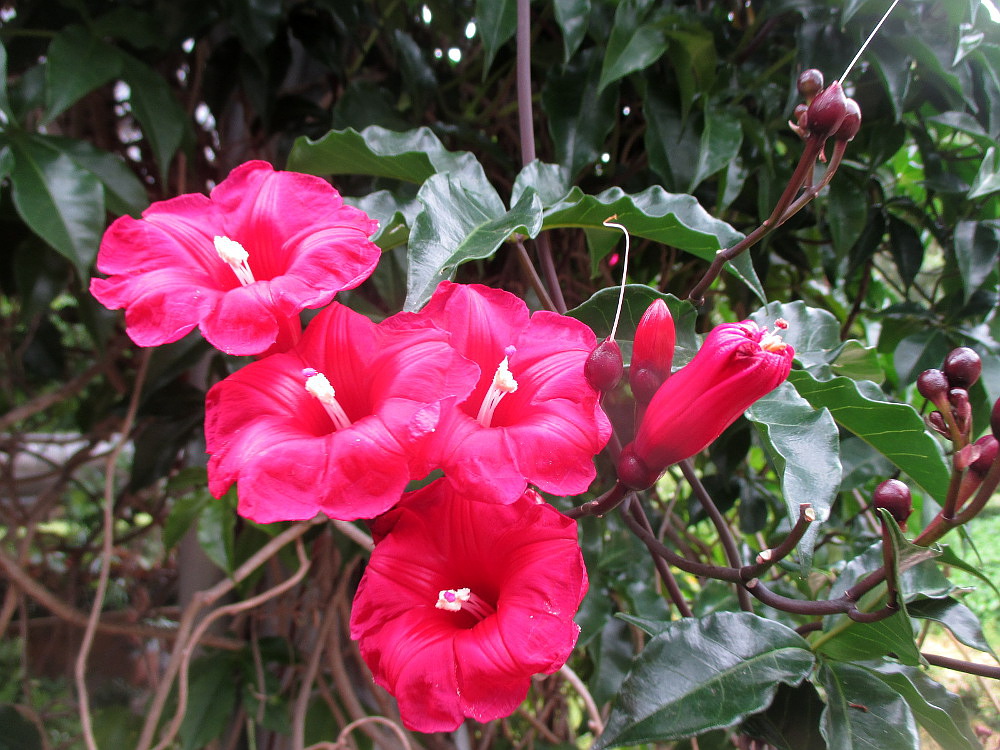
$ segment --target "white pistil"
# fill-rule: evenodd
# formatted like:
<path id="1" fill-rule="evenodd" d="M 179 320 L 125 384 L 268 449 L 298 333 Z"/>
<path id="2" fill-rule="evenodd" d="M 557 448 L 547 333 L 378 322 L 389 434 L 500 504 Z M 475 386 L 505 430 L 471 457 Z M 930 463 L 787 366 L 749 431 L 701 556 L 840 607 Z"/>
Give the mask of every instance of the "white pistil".
<path id="1" fill-rule="evenodd" d="M 343 429 L 351 426 L 351 421 L 342 407 L 337 400 L 335 390 L 325 375 L 312 368 L 305 368 L 302 372 L 306 379 L 305 387 L 308 392 L 318 399 L 333 422 L 336 429 Z"/>
<path id="2" fill-rule="evenodd" d="M 493 415 L 497 407 L 504 396 L 517 390 L 518 385 L 509 369 L 509 359 L 517 350 L 512 346 L 508 346 L 505 350 L 505 356 L 497 368 L 491 385 L 484 398 L 477 416 L 477 420 L 483 427 L 490 427 Z"/>
<path id="3" fill-rule="evenodd" d="M 244 286 L 254 283 L 255 279 L 248 263 L 249 254 L 240 243 L 225 236 L 214 236 L 214 243 L 215 248 L 220 258 L 229 265 L 240 282 Z"/>
<path id="4" fill-rule="evenodd" d="M 434 607 L 451 612 L 467 611 L 479 620 L 483 619 L 495 613 L 495 609 L 486 602 L 471 593 L 469 588 L 440 590 Z"/>

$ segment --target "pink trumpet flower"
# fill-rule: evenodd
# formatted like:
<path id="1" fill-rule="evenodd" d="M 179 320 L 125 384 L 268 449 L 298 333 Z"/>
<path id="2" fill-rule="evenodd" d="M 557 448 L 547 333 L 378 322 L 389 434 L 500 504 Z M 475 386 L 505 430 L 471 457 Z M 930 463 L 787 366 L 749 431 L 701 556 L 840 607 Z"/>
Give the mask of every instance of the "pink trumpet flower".
<path id="1" fill-rule="evenodd" d="M 349 520 L 374 517 L 390 508 L 401 496 L 408 481 L 423 476 L 411 473 L 411 465 L 422 464 L 422 452 L 438 423 L 442 400 L 467 393 L 476 381 L 476 368 L 450 348 L 445 332 L 429 327 L 394 332 L 335 302 L 313 319 L 299 343 L 290 350 L 255 361 L 213 386 L 207 396 L 205 429 L 209 462 L 209 490 L 217 497 L 238 481 L 239 513 L 257 522 L 308 519 L 321 512 L 334 519 Z"/>
<path id="2" fill-rule="evenodd" d="M 456 400 L 457 407 L 442 415 L 442 423 L 436 433 L 429 468 L 440 468 L 462 494 L 485 501 L 513 502 L 530 483 L 547 492 L 563 495 L 585 492 L 596 475 L 593 459 L 610 437 L 610 423 L 598 403 L 598 394 L 585 380 L 584 365 L 597 340 L 590 328 L 575 319 L 544 311 L 530 315 L 524 301 L 505 291 L 482 286 L 443 282 L 424 309 L 413 316 L 397 316 L 400 327 L 428 320 L 451 334 L 451 345 L 481 368 L 479 382 L 467 398 Z"/>
<path id="3" fill-rule="evenodd" d="M 251 161 L 238 167 L 208 195 L 186 194 L 150 205 L 138 220 L 126 215 L 116 220 L 105 233 L 97 259 L 97 269 L 110 277 L 92 279 L 90 292 L 109 309 L 125 308 L 127 333 L 139 346 L 155 346 L 177 340 L 198 326 L 211 345 L 228 354 L 253 355 L 286 349 L 301 336 L 300 311 L 329 304 L 337 292 L 357 286 L 372 273 L 381 251 L 368 239 L 378 225 L 358 209 L 344 205 L 338 192 L 319 177 L 275 170 L 265 161 Z"/>
<path id="4" fill-rule="evenodd" d="M 794 355 L 793 348 L 781 340 L 780 336 L 748 320 L 741 323 L 718 325 L 706 338 L 702 346 L 691 362 L 669 377 L 652 398 L 641 422 L 634 441 L 624 448 L 618 466 L 620 480 L 630 488 L 643 489 L 652 485 L 667 467 L 699 452 L 709 445 L 753 403 L 774 389 L 787 378 Z M 788 324 L 779 319 L 775 328 L 786 328 Z"/>
<path id="5" fill-rule="evenodd" d="M 350 630 L 377 682 L 397 698 L 403 723 L 412 730 L 426 732 L 455 730 L 467 716 L 482 722 L 510 715 L 526 697 L 532 674 L 555 672 L 564 664 L 575 644 L 580 630 L 573 619 L 587 588 L 587 576 L 577 539 L 576 523 L 546 504 L 530 489 L 509 505 L 474 503 L 442 479 L 410 494 L 372 525 L 376 545 L 353 602 Z"/>

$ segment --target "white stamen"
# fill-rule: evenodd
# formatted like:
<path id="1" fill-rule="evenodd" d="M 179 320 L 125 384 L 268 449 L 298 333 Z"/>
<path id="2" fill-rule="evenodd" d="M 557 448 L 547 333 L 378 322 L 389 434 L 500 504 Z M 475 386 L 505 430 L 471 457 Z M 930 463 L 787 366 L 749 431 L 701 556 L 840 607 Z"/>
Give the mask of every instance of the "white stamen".
<path id="1" fill-rule="evenodd" d="M 488 603 L 472 593 L 469 588 L 440 590 L 434 607 L 451 612 L 465 611 L 474 616 L 478 621 L 496 613 L 496 609 Z"/>
<path id="2" fill-rule="evenodd" d="M 518 385 L 509 369 L 509 359 L 517 350 L 512 346 L 508 346 L 505 350 L 506 355 L 497 368 L 491 386 L 485 395 L 476 419 L 483 427 L 490 427 L 492 418 L 495 410 L 504 396 L 517 390 Z"/>
<path id="3" fill-rule="evenodd" d="M 305 368 L 302 373 L 306 378 L 305 387 L 308 392 L 319 400 L 333 422 L 336 429 L 343 429 L 351 426 L 351 421 L 337 400 L 335 390 L 325 375 L 312 368 Z"/>
<path id="4" fill-rule="evenodd" d="M 787 345 L 782 339 L 779 331 L 783 330 L 787 330 L 789 326 L 788 322 L 779 317 L 775 322 L 775 332 L 768 332 L 765 328 L 765 332 L 759 343 L 762 350 L 779 353 L 784 351 Z"/>
<path id="5" fill-rule="evenodd" d="M 472 596 L 469 588 L 462 588 L 460 589 L 443 590 L 439 592 L 437 601 L 434 607 L 453 612 L 461 611 L 463 602 L 468 602 Z"/>
<path id="6" fill-rule="evenodd" d="M 252 271 L 248 264 L 249 253 L 240 243 L 225 236 L 214 236 L 214 243 L 215 248 L 220 258 L 229 265 L 243 286 L 247 286 L 255 281 Z"/>

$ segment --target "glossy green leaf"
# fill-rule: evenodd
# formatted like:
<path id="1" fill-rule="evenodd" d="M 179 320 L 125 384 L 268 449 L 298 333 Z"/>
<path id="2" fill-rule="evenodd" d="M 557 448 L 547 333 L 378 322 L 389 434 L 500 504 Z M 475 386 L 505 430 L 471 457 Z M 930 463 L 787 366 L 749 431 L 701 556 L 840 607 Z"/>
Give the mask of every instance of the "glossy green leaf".
<path id="1" fill-rule="evenodd" d="M 317 140 L 301 137 L 296 140 L 288 159 L 288 169 L 315 175 L 340 174 L 361 174 L 395 179 L 420 184 L 436 173 L 465 169 L 475 158 L 467 152 L 449 152 L 430 128 L 423 127 L 401 133 L 373 125 L 359 132 L 351 128 L 331 132 Z"/>
<path id="2" fill-rule="evenodd" d="M 103 185 L 105 201 L 108 211 L 117 215 L 126 214 L 138 214 L 149 205 L 149 197 L 145 187 L 135 174 L 118 155 L 101 151 L 85 141 L 48 135 L 45 140 L 66 154 L 80 167 L 94 174 Z"/>
<path id="3" fill-rule="evenodd" d="M 829 227 L 834 247 L 840 255 L 848 253 L 854 244 L 861 236 L 868 218 L 868 201 L 866 195 L 850 177 L 841 170 L 831 182 L 828 195 Z"/>
<path id="4" fill-rule="evenodd" d="M 738 119 L 723 110 L 717 110 L 706 107 L 704 125 L 701 136 L 697 165 L 687 191 L 691 192 L 707 178 L 725 168 L 738 156 L 743 137 L 742 128 Z"/>
<path id="5" fill-rule="evenodd" d="M 614 126 L 616 120 L 617 86 L 609 86 L 601 91 L 598 87 L 601 59 L 598 49 L 587 49 L 577 55 L 564 69 L 549 76 L 542 91 L 543 108 L 548 118 L 549 133 L 555 149 L 557 161 L 569 168 L 570 173 L 575 176 L 585 167 L 595 162 L 603 151 L 605 138 Z"/>
<path id="6" fill-rule="evenodd" d="M 639 3 L 627 0 L 618 4 L 615 15 L 614 26 L 608 40 L 601 71 L 598 89 L 603 90 L 611 83 L 618 80 L 631 73 L 642 70 L 658 60 L 667 51 L 668 43 L 666 36 L 658 26 L 644 23 L 642 17 L 644 15 L 638 7 Z"/>
<path id="7" fill-rule="evenodd" d="M 372 192 L 360 198 L 345 198 L 345 202 L 360 208 L 370 217 L 379 222 L 379 229 L 371 239 L 384 251 L 406 244 L 409 234 L 409 228 L 422 208 L 416 199 L 406 200 L 400 198 L 390 191 L 381 190 Z"/>
<path id="8" fill-rule="evenodd" d="M 19 215 L 32 230 L 74 265 L 81 279 L 87 279 L 101 239 L 105 219 L 103 190 L 96 176 L 78 166 L 70 156 L 54 148 L 42 138 L 21 135 L 9 141 L 14 160 L 11 175 L 14 204 Z"/>
<path id="9" fill-rule="evenodd" d="M 635 661 L 623 685 L 604 732 L 594 745 L 595 750 L 630 744 L 679 739 L 717 728 L 727 727 L 770 704 L 779 683 L 797 684 L 809 674 L 813 665 L 813 657 L 804 639 L 789 628 L 748 613 L 721 612 L 701 618 L 689 618 L 667 624 L 661 633 L 651 638 Z"/>
<path id="10" fill-rule="evenodd" d="M 174 502 L 165 521 L 162 538 L 164 549 L 168 551 L 174 548 L 197 520 L 201 512 L 206 506 L 214 501 L 206 486 L 199 491 L 191 492 L 180 496 Z"/>
<path id="11" fill-rule="evenodd" d="M 130 102 L 133 114 L 140 125 L 144 136 L 148 141 L 159 168 L 161 180 L 165 181 L 165 177 L 173 157 L 181 145 L 187 126 L 187 116 L 162 76 L 137 59 L 126 55 L 124 63 L 123 76 L 130 89 Z"/>
<path id="12" fill-rule="evenodd" d="M 681 94 L 681 122 L 687 124 L 692 103 L 697 101 L 702 92 L 710 91 L 714 82 L 718 62 L 715 47 L 715 41 L 711 32 L 695 24 L 684 28 L 670 28 L 666 30 L 666 36 L 669 41 L 667 54 L 671 61 Z M 724 108 L 717 106 L 714 111 L 722 113 Z"/>
<path id="13" fill-rule="evenodd" d="M 657 299 L 662 299 L 667 304 L 673 318 L 676 336 L 674 367 L 680 366 L 690 359 L 700 346 L 699 338 L 695 333 L 697 311 L 690 302 L 681 300 L 644 285 L 630 284 L 625 286 L 625 293 L 616 338 L 619 342 L 631 340 L 639 321 L 651 303 Z M 610 287 L 599 291 L 582 304 L 567 313 L 587 324 L 601 337 L 609 335 L 612 327 L 621 287 Z"/>
<path id="14" fill-rule="evenodd" d="M 918 232 L 908 223 L 893 216 L 889 216 L 888 227 L 891 251 L 901 278 L 907 288 L 911 285 L 919 272 L 924 260 L 924 247 Z"/>
<path id="15" fill-rule="evenodd" d="M 849 377 L 855 380 L 868 380 L 880 384 L 885 378 L 885 373 L 879 360 L 878 353 L 875 347 L 867 347 L 853 339 L 844 342 L 835 359 L 830 364 L 831 369 L 834 374 Z"/>
<path id="16" fill-rule="evenodd" d="M 957 264 L 962 277 L 966 302 L 970 299 L 975 291 L 982 287 L 984 283 L 995 270 L 1000 247 L 1000 221 L 977 221 L 967 220 L 957 223 L 954 233 L 954 248 Z"/>
<path id="17" fill-rule="evenodd" d="M 978 750 L 982 747 L 971 727 L 961 698 L 950 692 L 920 669 L 890 662 L 877 662 L 857 665 L 882 681 L 889 687 L 904 698 L 917 721 L 946 750 Z"/>
<path id="18" fill-rule="evenodd" d="M 240 673 L 236 655 L 224 651 L 197 659 L 191 666 L 187 707 L 180 729 L 179 736 L 183 750 L 198 750 L 222 734 L 231 719 L 238 700 L 240 680 L 233 677 Z"/>
<path id="19" fill-rule="evenodd" d="M 13 113 L 10 104 L 7 87 L 7 80 L 8 64 L 6 48 L 0 41 L 0 126 L 5 126 L 14 120 Z"/>
<path id="20" fill-rule="evenodd" d="M 987 642 L 979 618 L 968 607 L 951 597 L 940 599 L 920 599 L 910 603 L 908 610 L 913 617 L 935 621 L 947 628 L 962 643 L 972 648 L 994 655 L 994 651 Z"/>
<path id="21" fill-rule="evenodd" d="M 535 159 L 520 171 L 515 179 L 511 196 L 511 203 L 517 203 L 525 191 L 530 188 L 536 191 L 544 207 L 548 208 L 558 203 L 567 196 L 571 189 L 570 176 L 567 169 L 561 165 L 545 163 Z"/>
<path id="22" fill-rule="evenodd" d="M 487 74 L 499 48 L 514 36 L 517 23 L 517 0 L 476 0 L 475 14 L 478 34 L 482 40 L 484 52 L 483 75 Z"/>
<path id="23" fill-rule="evenodd" d="M 902 696 L 868 671 L 852 665 L 830 662 L 821 665 L 818 683 L 825 690 L 827 706 L 821 721 L 821 730 L 829 747 L 843 750 L 919 750 L 920 740 L 912 712 Z"/>
<path id="24" fill-rule="evenodd" d="M 200 511 L 198 518 L 197 535 L 198 542 L 210 560 L 228 575 L 235 569 L 235 543 L 234 539 L 236 519 L 234 511 L 234 502 L 220 501 L 205 504 Z M 225 498 L 235 498 L 235 492 L 231 492 Z"/>
<path id="25" fill-rule="evenodd" d="M 619 188 L 610 188 L 595 196 L 585 194 L 575 187 L 564 200 L 546 210 L 542 229 L 567 228 L 584 228 L 612 239 L 621 236 L 619 231 L 602 225 L 604 221 L 613 215 L 617 215 L 616 221 L 626 227 L 632 235 L 649 239 L 684 250 L 705 260 L 712 260 L 718 250 L 735 244 L 742 237 L 732 227 L 708 214 L 691 195 L 670 194 L 656 185 L 636 194 L 628 194 Z M 763 300 L 763 290 L 747 255 L 743 254 L 726 267 L 742 280 Z M 592 250 L 592 260 L 599 260 L 603 255 L 596 256 Z"/>
<path id="26" fill-rule="evenodd" d="M 555 17 L 563 35 L 564 62 L 568 62 L 579 47 L 585 37 L 591 13 L 591 0 L 555 0 L 554 5 Z"/>
<path id="27" fill-rule="evenodd" d="M 819 723 L 825 705 L 811 682 L 805 681 L 796 686 L 780 684 L 773 702 L 765 711 L 749 717 L 740 727 L 740 731 L 752 738 L 762 740 L 775 750 L 828 750 L 820 732 Z"/>
<path id="28" fill-rule="evenodd" d="M 902 384 L 915 382 L 920 373 L 927 369 L 940 366 L 944 358 L 953 346 L 943 331 L 936 329 L 922 329 L 899 340 L 893 353 L 893 365 L 898 379 Z"/>
<path id="29" fill-rule="evenodd" d="M 874 384 L 843 377 L 820 381 L 807 371 L 793 371 L 788 378 L 801 395 L 816 408 L 827 407 L 837 423 L 871 445 L 938 501 L 943 503 L 951 475 L 938 443 L 926 430 L 922 419 L 910 405 L 882 401 L 881 390 Z"/>
<path id="30" fill-rule="evenodd" d="M 44 119 L 47 123 L 57 117 L 82 97 L 121 74 L 123 67 L 123 59 L 119 50 L 94 35 L 82 26 L 67 26 L 56 35 L 48 46 L 46 68 L 46 113 Z"/>
<path id="31" fill-rule="evenodd" d="M 417 194 L 423 209 L 414 221 L 409 239 L 410 256 L 405 309 L 412 311 L 420 308 L 430 297 L 440 281 L 451 277 L 459 264 L 468 260 L 490 257 L 515 231 L 534 238 L 541 228 L 542 210 L 541 203 L 535 191 L 527 191 L 508 213 L 499 196 L 490 186 L 480 168 L 460 174 L 436 174 L 427 180 Z"/>
<path id="32" fill-rule="evenodd" d="M 746 415 L 755 425 L 779 474 L 782 493 L 790 524 L 798 520 L 801 504 L 810 503 L 818 519 L 811 524 L 798 545 L 802 574 L 806 575 L 811 567 L 814 546 L 822 524 L 829 516 L 830 508 L 838 492 L 841 475 L 839 455 L 839 431 L 829 411 L 824 408 L 816 409 L 797 393 L 794 387 L 786 382 L 751 406 Z"/>
<path id="33" fill-rule="evenodd" d="M 970 200 L 982 197 L 1000 191 L 1000 150 L 992 146 L 987 149 L 982 162 L 967 196 Z"/>

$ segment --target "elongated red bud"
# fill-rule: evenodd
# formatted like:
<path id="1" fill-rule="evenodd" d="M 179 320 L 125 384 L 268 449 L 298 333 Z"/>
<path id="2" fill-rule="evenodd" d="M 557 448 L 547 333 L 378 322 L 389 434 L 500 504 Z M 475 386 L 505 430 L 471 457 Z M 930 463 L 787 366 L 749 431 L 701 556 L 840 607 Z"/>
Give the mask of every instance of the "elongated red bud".
<path id="1" fill-rule="evenodd" d="M 584 367 L 584 373 L 588 382 L 594 389 L 602 392 L 613 389 L 621 380 L 624 370 L 623 359 L 620 347 L 612 338 L 608 337 L 597 345 L 586 360 Z"/>
<path id="2" fill-rule="evenodd" d="M 877 486 L 872 498 L 874 507 L 887 509 L 901 528 L 905 530 L 907 520 L 912 511 L 912 499 L 910 491 L 906 484 L 896 479 L 888 479 Z"/>
<path id="3" fill-rule="evenodd" d="M 854 139 L 860 129 L 862 120 L 860 108 L 856 101 L 850 98 L 845 99 L 846 114 L 839 128 L 834 132 L 833 136 L 835 140 L 850 141 Z"/>
<path id="4" fill-rule="evenodd" d="M 799 74 L 797 81 L 797 88 L 799 93 L 806 99 L 807 103 L 811 102 L 815 96 L 823 90 L 824 82 L 824 78 L 822 72 L 817 69 L 808 69 Z"/>
<path id="5" fill-rule="evenodd" d="M 817 95 L 810 104 L 807 115 L 809 130 L 812 135 L 824 140 L 838 131 L 848 113 L 847 97 L 845 97 L 841 84 L 835 80 L 832 84 Z"/>
<path id="6" fill-rule="evenodd" d="M 676 336 L 672 317 L 668 307 L 662 299 L 657 299 L 647 309 L 640 320 L 636 330 L 633 346 L 633 352 L 629 374 L 630 385 L 637 402 L 647 404 L 652 398 L 656 391 L 670 375 L 675 346 Z"/>
<path id="7" fill-rule="evenodd" d="M 991 430 L 995 438 L 1000 439 L 1000 398 L 994 404 L 991 414 Z"/>
<path id="8" fill-rule="evenodd" d="M 963 434 L 967 434 L 970 427 L 972 415 L 968 392 L 963 388 L 952 388 L 949 392 L 949 401 L 953 407 L 953 411 L 958 428 Z"/>
<path id="9" fill-rule="evenodd" d="M 979 379 L 982 369 L 981 357 L 970 347 L 958 347 L 950 352 L 946 358 L 943 367 L 944 374 L 952 388 L 960 388 L 967 389 Z"/>
<path id="10" fill-rule="evenodd" d="M 942 370 L 936 369 L 928 369 L 921 373 L 917 379 L 917 389 L 922 396 L 936 405 L 942 405 L 947 396 L 950 387 L 948 379 Z"/>

